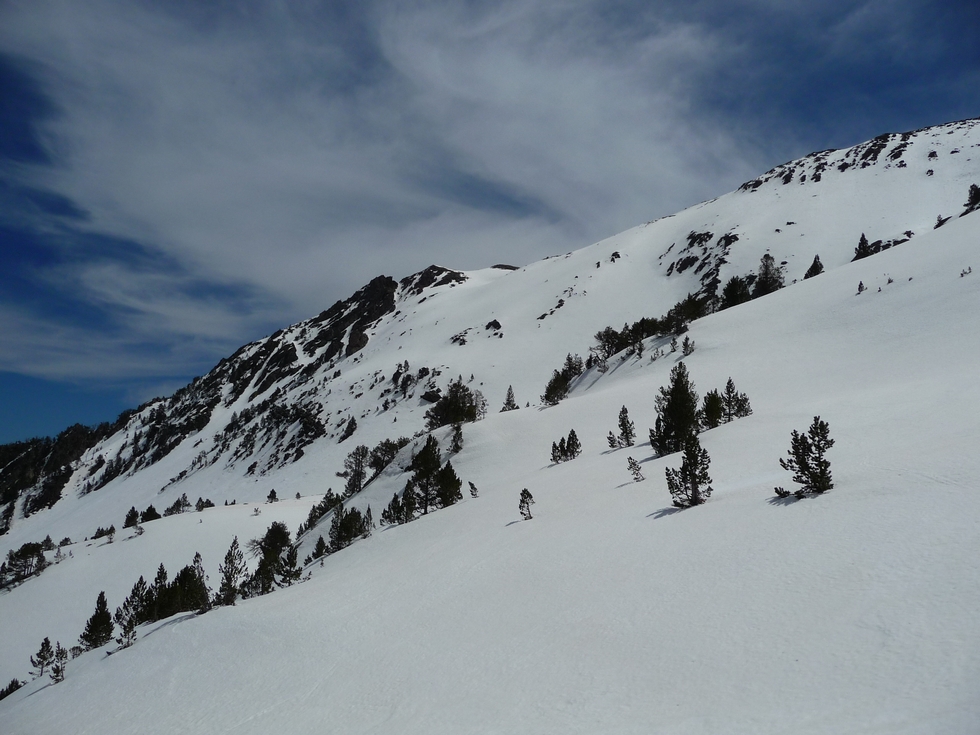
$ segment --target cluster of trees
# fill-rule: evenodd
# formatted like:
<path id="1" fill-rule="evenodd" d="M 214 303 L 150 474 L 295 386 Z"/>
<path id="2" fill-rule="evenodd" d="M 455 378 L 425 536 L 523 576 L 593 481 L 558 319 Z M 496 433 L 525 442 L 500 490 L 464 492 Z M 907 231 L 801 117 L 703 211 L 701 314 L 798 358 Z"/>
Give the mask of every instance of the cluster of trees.
<path id="1" fill-rule="evenodd" d="M 56 548 L 49 534 L 42 542 L 27 542 L 17 549 L 8 551 L 6 558 L 0 565 L 0 588 L 11 586 L 41 573 L 49 564 L 44 553 Z"/>
<path id="2" fill-rule="evenodd" d="M 450 383 L 445 394 L 441 396 L 425 414 L 427 430 L 431 431 L 442 426 L 474 421 L 484 418 L 487 410 L 485 398 L 479 390 L 472 390 L 463 383 L 462 375 L 457 380 Z"/>
<path id="3" fill-rule="evenodd" d="M 344 460 L 344 470 L 336 475 L 346 480 L 343 498 L 349 498 L 361 491 L 366 485 L 378 475 L 392 462 L 399 451 L 412 440 L 406 437 L 401 437 L 395 440 L 384 439 L 371 450 L 365 445 L 359 445 L 352 450 Z"/>
<path id="4" fill-rule="evenodd" d="M 551 461 L 555 464 L 574 459 L 580 455 L 582 451 L 582 446 L 573 428 L 569 433 L 567 438 L 562 437 L 557 443 L 553 442 L 551 452 Z"/>
<path id="5" fill-rule="evenodd" d="M 583 373 L 585 369 L 584 362 L 580 356 L 569 353 L 566 358 L 561 370 L 554 370 L 551 378 L 547 384 L 544 393 L 540 397 L 542 402 L 550 406 L 556 405 L 567 396 L 570 389 L 571 380 Z"/>
<path id="6" fill-rule="evenodd" d="M 449 460 L 442 464 L 442 458 L 438 443 L 433 436 L 429 435 L 423 448 L 415 455 L 409 468 L 414 473 L 408 480 L 402 494 L 394 493 L 391 502 L 382 513 L 381 520 L 382 525 L 401 524 L 409 522 L 417 516 L 426 514 L 430 511 L 452 505 L 462 499 L 461 487 L 462 483 Z"/>
<path id="7" fill-rule="evenodd" d="M 721 310 L 770 294 L 784 287 L 783 264 L 777 264 L 772 255 L 767 253 L 762 256 L 758 271 L 744 276 L 732 276 L 723 288 L 716 309 Z"/>
<path id="8" fill-rule="evenodd" d="M 274 521 L 262 537 L 248 541 L 247 550 L 259 560 L 255 570 L 251 575 L 245 575 L 240 579 L 230 574 L 238 568 L 237 557 L 230 548 L 221 569 L 227 569 L 229 577 L 226 583 L 224 571 L 218 571 L 222 576 L 221 583 L 225 590 L 224 599 L 230 597 L 237 584 L 238 593 L 245 598 L 260 596 L 270 593 L 277 587 L 289 586 L 300 579 L 302 572 L 298 564 L 296 547 L 292 544 L 289 531 L 284 522 Z"/>

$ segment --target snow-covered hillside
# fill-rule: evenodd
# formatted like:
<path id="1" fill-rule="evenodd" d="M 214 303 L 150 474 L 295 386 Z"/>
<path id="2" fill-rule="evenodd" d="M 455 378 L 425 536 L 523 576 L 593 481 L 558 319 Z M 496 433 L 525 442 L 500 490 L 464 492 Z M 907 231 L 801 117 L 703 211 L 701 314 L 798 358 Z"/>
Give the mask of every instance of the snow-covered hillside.
<path id="1" fill-rule="evenodd" d="M 421 395 L 458 377 L 490 401 L 488 418 L 463 427 L 465 445 L 452 463 L 481 493 L 406 525 L 386 528 L 309 568 L 310 581 L 198 617 L 181 616 L 145 627 L 136 646 L 108 657 L 93 651 L 70 662 L 66 681 L 55 686 L 40 678 L 0 702 L 3 732 L 260 732 L 265 730 L 418 733 L 465 732 L 973 732 L 980 726 L 977 605 L 980 600 L 980 455 L 980 385 L 980 214 L 965 212 L 969 186 L 980 182 L 980 123 L 969 121 L 886 138 L 784 165 L 737 191 L 580 250 L 519 268 L 460 273 L 435 268 L 399 282 L 379 278 L 346 303 L 241 350 L 175 398 L 149 404 L 79 457 L 58 501 L 23 518 L 33 487 L 19 498 L 0 551 L 50 536 L 80 539 L 151 503 L 161 510 L 182 494 L 213 499 L 218 507 L 146 523 L 143 536 L 69 546 L 73 556 L 0 596 L 0 678 L 23 677 L 42 636 L 73 645 L 101 589 L 115 608 L 140 573 L 149 579 L 160 562 L 179 567 L 200 550 L 211 578 L 232 536 L 255 538 L 274 519 L 294 530 L 335 477 L 352 445 L 417 434 L 429 404 Z M 586 354 L 596 330 L 664 313 L 689 293 L 704 293 L 756 268 L 765 252 L 786 265 L 787 289 L 694 321 L 689 328 L 697 349 L 684 360 L 701 395 L 730 378 L 751 397 L 754 415 L 703 433 L 716 492 L 704 507 L 672 509 L 663 474 L 678 457 L 654 458 L 648 443 L 611 451 L 604 438 L 626 404 L 643 441 L 655 417 L 654 399 L 681 353 L 650 359 L 667 338 L 649 338 L 644 355 L 611 359 L 608 371 L 588 370 L 560 405 L 544 408 L 538 397 L 567 352 Z M 836 489 L 822 498 L 778 501 L 771 488 L 791 483 L 777 460 L 817 413 L 831 424 Z M 398 460 L 351 502 L 378 515 L 407 479 Z M 574 427 L 585 448 L 579 459 L 552 466 L 549 446 Z M 518 495 L 525 486 L 535 495 L 534 520 L 518 523 Z M 862 232 L 885 250 L 850 263 Z M 496 413 L 510 384 L 522 410 Z M 626 457 L 639 459 L 647 480 L 632 483 Z M 253 509 L 273 488 L 288 501 Z M 815 254 L 828 271 L 803 282 Z M 300 559 L 311 551 L 320 527 L 302 539 Z M 273 405 L 293 412 L 261 424 Z M 337 442 L 353 416 L 358 426 L 350 440 Z M 402 392 L 403 377 L 429 371 Z M 119 476 L 100 484 L 113 465 Z"/>

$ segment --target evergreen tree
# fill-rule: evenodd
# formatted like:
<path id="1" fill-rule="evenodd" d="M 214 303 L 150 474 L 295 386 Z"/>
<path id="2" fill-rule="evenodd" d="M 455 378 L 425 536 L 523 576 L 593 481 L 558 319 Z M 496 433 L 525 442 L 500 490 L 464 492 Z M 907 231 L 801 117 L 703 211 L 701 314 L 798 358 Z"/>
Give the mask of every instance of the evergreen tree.
<path id="1" fill-rule="evenodd" d="M 706 450 L 702 448 L 696 435 L 691 434 L 685 440 L 681 467 L 677 470 L 665 468 L 667 485 L 676 507 L 686 508 L 704 503 L 713 491 L 710 485 L 712 481 L 708 473 L 710 459 Z"/>
<path id="2" fill-rule="evenodd" d="M 580 442 L 574 429 L 571 429 L 565 443 L 566 458 L 570 460 L 577 458 L 582 453 L 582 447 Z"/>
<path id="3" fill-rule="evenodd" d="M 809 279 L 824 272 L 824 266 L 820 260 L 819 255 L 815 255 L 813 262 L 804 275 L 804 280 Z"/>
<path id="4" fill-rule="evenodd" d="M 146 523 L 161 518 L 161 516 L 151 503 L 140 515 L 140 523 Z"/>
<path id="5" fill-rule="evenodd" d="M 560 453 L 558 445 L 556 442 L 552 442 L 551 459 L 552 463 L 556 464 L 562 462 L 563 458 Z"/>
<path id="6" fill-rule="evenodd" d="M 314 547 L 312 555 L 315 560 L 327 555 L 329 550 L 325 541 L 322 535 L 320 535 Z M 397 494 L 394 498 L 397 499 Z"/>
<path id="7" fill-rule="evenodd" d="M 796 492 L 797 497 L 803 497 L 808 494 L 820 494 L 834 488 L 829 461 L 825 458 L 826 451 L 834 446 L 834 440 L 829 437 L 829 425 L 816 415 L 806 435 L 793 430 L 791 434 L 791 446 L 788 452 L 788 458 L 779 460 L 781 467 L 794 473 L 792 480 L 802 486 Z M 788 496 L 789 492 L 777 487 L 777 495 L 784 497 Z"/>
<path id="8" fill-rule="evenodd" d="M 0 701 L 16 691 L 25 684 L 15 677 L 4 687 L 0 691 Z"/>
<path id="9" fill-rule="evenodd" d="M 367 474 L 367 462 L 370 451 L 368 447 L 364 445 L 358 445 L 348 455 L 344 461 L 344 475 L 346 479 L 345 491 L 344 495 L 348 498 L 359 492 L 364 486 Z"/>
<path id="10" fill-rule="evenodd" d="M 716 389 L 712 389 L 705 395 L 700 413 L 702 426 L 706 431 L 715 428 L 721 424 L 725 413 L 725 404 L 723 398 Z"/>
<path id="11" fill-rule="evenodd" d="M 747 395 L 736 390 L 731 376 L 727 381 L 724 394 L 722 395 L 723 407 L 723 415 L 725 423 L 730 422 L 736 418 L 746 417 L 752 414 L 751 406 Z"/>
<path id="12" fill-rule="evenodd" d="M 559 441 L 558 446 L 558 453 L 561 461 L 566 461 L 568 457 L 566 438 L 562 437 Z"/>
<path id="13" fill-rule="evenodd" d="M 380 521 L 382 526 L 389 525 L 397 525 L 405 522 L 402 502 L 397 493 L 394 493 L 392 499 L 382 513 Z M 314 558 L 318 558 L 316 555 L 316 550 L 314 550 Z"/>
<path id="14" fill-rule="evenodd" d="M 519 409 L 512 386 L 509 385 L 501 412 L 505 412 Z"/>
<path id="15" fill-rule="evenodd" d="M 409 522 L 414 519 L 418 508 L 418 497 L 416 493 L 414 483 L 410 480 L 408 480 L 402 496 L 402 514 L 403 522 Z"/>
<path id="16" fill-rule="evenodd" d="M 302 575 L 302 570 L 298 564 L 298 553 L 295 546 L 290 545 L 282 559 L 279 571 L 279 577 L 278 582 L 280 586 L 289 586 L 300 579 Z"/>
<path id="17" fill-rule="evenodd" d="M 472 498 L 478 498 L 478 490 L 476 485 L 472 481 L 468 481 L 470 492 Z"/>
<path id="18" fill-rule="evenodd" d="M 476 421 L 478 417 L 478 409 L 476 397 L 473 392 L 464 384 L 461 378 L 450 383 L 444 396 L 440 397 L 432 407 L 425 414 L 427 430 L 431 431 L 447 424 Z"/>
<path id="19" fill-rule="evenodd" d="M 56 642 L 54 657 L 51 666 L 50 678 L 55 683 L 59 683 L 63 681 L 65 677 L 66 666 L 68 659 L 68 651 L 60 645 L 60 642 Z"/>
<path id="20" fill-rule="evenodd" d="M 618 440 L 619 446 L 626 447 L 634 446 L 635 436 L 635 424 L 630 419 L 625 404 L 620 410 L 618 419 L 619 429 L 619 433 Z"/>
<path id="21" fill-rule="evenodd" d="M 80 645 L 86 650 L 97 648 L 111 641 L 114 630 L 114 627 L 111 614 L 108 609 L 105 592 L 101 591 L 98 595 L 94 612 L 87 622 L 79 639 Z"/>
<path id="22" fill-rule="evenodd" d="M 682 355 L 686 357 L 691 355 L 695 349 L 695 342 L 688 337 L 690 336 L 685 336 L 682 345 Z"/>
<path id="23" fill-rule="evenodd" d="M 457 502 L 462 499 L 461 489 L 462 483 L 452 466 L 451 461 L 448 461 L 436 474 L 435 480 L 437 500 L 441 507 L 447 507 Z"/>
<path id="24" fill-rule="evenodd" d="M 875 253 L 863 232 L 860 237 L 858 246 L 855 248 L 854 255 L 852 262 L 858 260 L 868 257 Z"/>
<path id="25" fill-rule="evenodd" d="M 752 296 L 750 287 L 748 282 L 745 278 L 738 276 L 732 276 L 723 289 L 721 297 L 720 309 L 726 309 L 751 300 Z"/>
<path id="26" fill-rule="evenodd" d="M 51 646 L 49 638 L 45 636 L 39 650 L 36 655 L 30 657 L 30 661 L 35 670 L 30 673 L 36 678 L 43 676 L 48 667 L 54 662 L 54 651 Z"/>
<path id="27" fill-rule="evenodd" d="M 135 642 L 137 622 L 136 611 L 129 606 L 129 597 L 123 605 L 117 608 L 114 619 L 120 630 L 120 634 L 115 638 L 120 648 L 128 648 Z"/>
<path id="28" fill-rule="evenodd" d="M 758 273 L 753 288 L 752 297 L 757 298 L 775 292 L 783 287 L 784 281 L 781 266 L 777 265 L 772 255 L 766 253 L 761 260 Z"/>
<path id="29" fill-rule="evenodd" d="M 139 512 L 134 508 L 136 507 L 132 507 L 127 513 L 125 517 L 123 528 L 127 528 L 136 526 L 139 522 L 140 517 Z"/>
<path id="30" fill-rule="evenodd" d="M 632 457 L 628 457 L 627 461 L 628 469 L 633 478 L 634 482 L 639 482 L 645 479 L 642 473 L 639 463 Z"/>
<path id="31" fill-rule="evenodd" d="M 218 604 L 225 605 L 234 605 L 242 583 L 246 577 L 247 567 L 243 553 L 240 548 L 237 536 L 235 536 L 224 558 L 223 563 L 219 565 L 220 583 L 218 593 Z"/>
<path id="32" fill-rule="evenodd" d="M 556 405 L 567 396 L 570 388 L 570 379 L 561 372 L 556 370 L 547 384 L 544 392 L 540 397 L 543 403 L 550 406 Z"/>
<path id="33" fill-rule="evenodd" d="M 453 431 L 449 451 L 450 454 L 456 454 L 462 450 L 463 446 L 463 442 L 462 425 L 458 422 L 453 424 Z"/>
<path id="34" fill-rule="evenodd" d="M 681 451 L 687 438 L 698 432 L 698 396 L 691 381 L 685 364 L 681 361 L 672 369 L 669 386 L 660 388 L 655 403 L 658 415 L 655 426 L 650 432 L 650 443 L 659 457 Z"/>
<path id="35" fill-rule="evenodd" d="M 531 494 L 526 487 L 521 492 L 520 497 L 519 510 L 523 520 L 530 520 L 532 517 L 530 507 L 535 502 Z"/>
<path id="36" fill-rule="evenodd" d="M 620 447 L 619 441 L 612 431 L 609 431 L 607 435 L 607 443 L 610 449 L 616 449 Z"/>
<path id="37" fill-rule="evenodd" d="M 441 453 L 434 437 L 430 433 L 423 448 L 413 459 L 409 469 L 414 471 L 412 483 L 418 494 L 423 515 L 427 514 L 431 505 L 436 502 L 436 488 L 435 477 L 441 466 Z"/>

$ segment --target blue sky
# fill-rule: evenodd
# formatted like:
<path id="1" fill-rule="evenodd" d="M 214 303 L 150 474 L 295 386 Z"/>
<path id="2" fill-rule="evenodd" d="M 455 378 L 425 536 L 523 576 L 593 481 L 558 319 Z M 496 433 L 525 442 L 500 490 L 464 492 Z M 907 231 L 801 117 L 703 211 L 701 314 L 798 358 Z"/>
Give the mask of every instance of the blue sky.
<path id="1" fill-rule="evenodd" d="M 575 248 L 730 190 L 777 164 L 822 148 L 849 146 L 874 136 L 980 115 L 980 7 L 976 2 L 697 0 L 683 2 L 547 1 L 342 2 L 231 0 L 6 0 L 0 3 L 0 442 L 56 433 L 73 422 L 97 423 L 154 396 L 168 394 L 243 344 L 328 307 L 380 273 L 401 277 L 434 262 L 464 270 L 502 262 L 521 264 Z"/>

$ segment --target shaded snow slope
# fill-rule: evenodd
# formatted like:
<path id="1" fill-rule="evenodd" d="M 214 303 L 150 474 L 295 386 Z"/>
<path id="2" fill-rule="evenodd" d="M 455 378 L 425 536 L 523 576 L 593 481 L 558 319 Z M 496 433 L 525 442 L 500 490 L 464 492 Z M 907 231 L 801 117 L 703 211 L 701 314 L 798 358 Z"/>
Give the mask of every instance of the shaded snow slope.
<path id="1" fill-rule="evenodd" d="M 691 324 L 697 350 L 685 361 L 701 395 L 731 378 L 752 400 L 754 415 L 702 434 L 716 491 L 707 505 L 682 511 L 671 508 L 662 472 L 678 458 L 652 459 L 649 445 L 610 451 L 603 439 L 626 404 L 643 440 L 654 418 L 654 398 L 678 356 L 632 358 L 581 378 L 569 398 L 554 408 L 524 408 L 464 426 L 465 447 L 452 461 L 462 479 L 478 485 L 481 495 L 403 526 L 387 528 L 312 567 L 309 582 L 199 617 L 181 616 L 145 628 L 136 646 L 108 657 L 96 651 L 71 662 L 63 684 L 35 681 L 0 703 L 0 731 L 7 733 L 239 733 L 331 731 L 350 733 L 902 733 L 975 732 L 979 726 L 980 507 L 980 383 L 980 214 L 958 218 L 871 258 L 846 265 L 848 252 L 873 215 L 853 209 L 813 222 L 791 247 L 803 269 L 814 252 L 799 243 L 819 238 L 828 273 Z M 442 343 L 442 331 L 420 326 L 395 359 L 450 364 L 452 377 L 477 355 L 494 390 L 513 382 L 522 406 L 564 354 L 620 310 L 658 314 L 690 289 L 690 280 L 651 275 L 664 240 L 646 234 L 669 226 L 686 235 L 698 215 L 729 200 L 728 217 L 766 219 L 755 207 L 770 188 L 786 201 L 791 184 L 767 183 L 575 253 L 515 271 L 477 273 L 414 308 L 417 325 L 438 320 L 449 331 L 481 314 L 480 289 L 492 289 L 505 338 L 484 338 L 486 344 L 519 344 L 498 352 Z M 777 502 L 771 488 L 791 481 L 778 464 L 793 429 L 804 429 L 817 413 L 830 423 L 835 490 L 819 498 Z M 261 493 L 273 482 L 282 498 L 323 486 L 330 473 L 303 470 L 343 455 L 312 447 L 306 457 L 269 477 L 254 479 L 211 468 L 184 481 L 207 495 Z M 593 276 L 583 295 L 539 322 L 542 307 L 574 276 Z M 581 458 L 556 466 L 549 464 L 549 446 L 572 427 L 585 445 Z M 378 510 L 405 481 L 393 472 L 369 486 L 355 502 Z M 901 211 L 889 210 L 887 228 L 918 225 L 898 220 L 934 217 L 935 201 L 916 209 L 909 194 Z M 753 240 L 746 231 L 743 271 L 786 232 Z M 360 360 L 393 360 L 377 346 L 397 328 L 374 333 Z M 519 523 L 518 494 L 524 486 L 534 494 L 534 520 Z M 900 196 L 884 174 L 863 201 Z M 130 488 L 140 493 L 139 474 L 77 502 Z M 631 483 L 626 456 L 639 458 L 647 480 Z M 0 599 L 0 606 L 44 582 L 43 575 Z M 153 541 L 146 536 L 113 546 L 135 550 Z M 400 425 L 425 409 L 414 405 L 398 415 Z M 87 617 L 94 593 L 81 600 Z M 622 255 L 614 265 L 602 249 Z"/>

